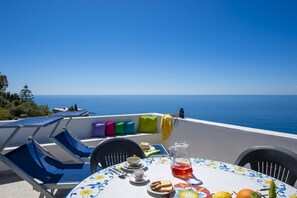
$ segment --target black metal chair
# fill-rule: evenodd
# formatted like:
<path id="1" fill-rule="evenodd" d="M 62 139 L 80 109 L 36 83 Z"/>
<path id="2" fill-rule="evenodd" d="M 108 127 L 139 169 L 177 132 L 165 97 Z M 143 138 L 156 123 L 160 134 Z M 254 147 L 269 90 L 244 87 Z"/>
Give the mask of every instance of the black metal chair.
<path id="1" fill-rule="evenodd" d="M 141 158 L 145 158 L 145 155 L 142 150 L 140 146 L 136 143 L 128 139 L 120 138 L 114 138 L 103 141 L 99 144 L 92 153 L 91 156 L 90 162 L 91 166 L 91 171 L 92 173 L 97 172 L 96 171 L 99 165 L 101 168 L 105 168 L 125 161 L 129 157 L 135 155 Z"/>
<path id="2" fill-rule="evenodd" d="M 241 166 L 245 166 L 246 164 L 250 164 L 250 168 L 257 171 L 275 178 L 284 182 L 290 185 L 294 186 L 297 179 L 297 154 L 289 150 L 283 148 L 272 146 L 256 146 L 246 150 L 240 154 L 238 158 L 236 159 L 235 164 Z"/>

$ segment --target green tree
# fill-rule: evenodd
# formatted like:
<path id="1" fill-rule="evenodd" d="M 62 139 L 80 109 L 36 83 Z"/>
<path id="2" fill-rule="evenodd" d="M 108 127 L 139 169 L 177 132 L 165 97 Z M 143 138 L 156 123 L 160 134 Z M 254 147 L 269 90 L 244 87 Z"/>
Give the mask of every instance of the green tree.
<path id="1" fill-rule="evenodd" d="M 47 105 L 38 105 L 33 101 L 34 97 L 32 93 L 27 84 L 25 84 L 25 85 L 19 94 L 16 93 L 6 92 L 6 88 L 8 87 L 8 84 L 6 76 L 0 73 L 0 120 L 17 119 L 24 116 L 25 115 L 29 117 L 41 116 L 45 116 L 50 114 L 52 113 Z"/>
<path id="2" fill-rule="evenodd" d="M 31 100 L 31 102 L 34 98 L 34 97 L 31 90 L 29 88 L 27 84 L 25 84 L 19 95 L 21 99 L 27 100 Z"/>
<path id="3" fill-rule="evenodd" d="M 1 71 L 0 73 L 0 91 L 5 91 L 8 86 L 8 81 L 6 75 L 1 74 Z"/>
<path id="4" fill-rule="evenodd" d="M 0 106 L 0 120 L 6 120 L 11 119 L 11 115 L 8 109 L 2 108 Z"/>

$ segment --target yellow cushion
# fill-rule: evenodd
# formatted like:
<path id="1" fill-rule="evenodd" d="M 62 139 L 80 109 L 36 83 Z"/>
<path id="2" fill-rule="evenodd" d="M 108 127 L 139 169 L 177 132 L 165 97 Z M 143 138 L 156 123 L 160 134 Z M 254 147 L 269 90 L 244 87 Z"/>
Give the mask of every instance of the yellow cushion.
<path id="1" fill-rule="evenodd" d="M 139 119 L 138 132 L 142 132 L 155 133 L 157 130 L 157 116 L 149 115 L 142 115 L 138 117 L 140 118 Z"/>

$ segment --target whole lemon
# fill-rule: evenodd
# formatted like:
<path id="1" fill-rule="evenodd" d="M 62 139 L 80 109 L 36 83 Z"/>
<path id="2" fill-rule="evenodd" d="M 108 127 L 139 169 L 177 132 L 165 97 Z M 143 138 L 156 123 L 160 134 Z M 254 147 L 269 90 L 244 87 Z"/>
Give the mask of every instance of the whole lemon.
<path id="1" fill-rule="evenodd" d="M 241 190 L 237 193 L 237 194 L 236 198 L 250 198 L 252 193 L 254 192 L 256 192 L 250 189 L 243 189 Z"/>
<path id="2" fill-rule="evenodd" d="M 222 191 L 220 191 L 216 193 L 211 197 L 214 198 L 232 198 L 231 194 L 228 192 Z"/>

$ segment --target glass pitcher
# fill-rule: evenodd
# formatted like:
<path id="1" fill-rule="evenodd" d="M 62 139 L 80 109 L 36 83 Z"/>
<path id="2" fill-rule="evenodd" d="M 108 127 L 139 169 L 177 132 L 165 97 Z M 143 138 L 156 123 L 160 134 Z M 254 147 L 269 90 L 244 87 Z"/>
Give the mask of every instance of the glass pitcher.
<path id="1" fill-rule="evenodd" d="M 171 164 L 172 173 L 179 176 L 186 177 L 190 175 L 191 175 L 192 171 L 193 171 L 192 168 L 189 155 L 188 149 L 189 143 L 188 143 L 184 141 L 180 142 L 175 142 L 174 146 L 172 146 L 169 148 L 171 159 L 172 157 L 172 166 Z"/>

